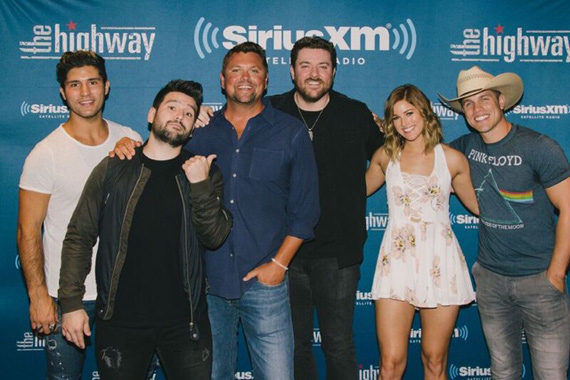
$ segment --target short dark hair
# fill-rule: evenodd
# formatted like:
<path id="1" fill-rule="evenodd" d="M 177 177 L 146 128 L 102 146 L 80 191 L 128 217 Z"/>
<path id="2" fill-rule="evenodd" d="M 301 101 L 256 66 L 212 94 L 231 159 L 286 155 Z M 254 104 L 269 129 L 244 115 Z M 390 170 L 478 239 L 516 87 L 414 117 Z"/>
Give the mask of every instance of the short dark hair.
<path id="1" fill-rule="evenodd" d="M 201 84 L 197 82 L 188 80 L 176 79 L 177 80 L 172 80 L 168 83 L 158 92 L 153 101 L 152 108 L 158 109 L 163 101 L 167 94 L 173 92 L 179 92 L 189 96 L 189 97 L 193 98 L 196 103 L 197 107 L 196 114 L 196 119 L 203 100 L 203 88 Z M 151 123 L 149 123 L 148 127 L 151 131 Z"/>
<path id="2" fill-rule="evenodd" d="M 69 51 L 64 53 L 61 57 L 56 67 L 57 80 L 59 83 L 61 88 L 64 88 L 68 73 L 71 69 L 86 66 L 93 66 L 98 69 L 100 75 L 105 83 L 107 80 L 107 75 L 105 65 L 105 59 L 91 51 L 81 50 L 76 52 Z"/>
<path id="3" fill-rule="evenodd" d="M 331 42 L 326 40 L 321 37 L 317 36 L 306 36 L 296 41 L 291 51 L 290 56 L 291 65 L 294 66 L 297 60 L 299 51 L 304 48 L 315 49 L 321 49 L 329 52 L 332 63 L 332 68 L 336 70 L 337 62 L 337 55 L 336 50 L 334 46 Z"/>
<path id="4" fill-rule="evenodd" d="M 248 41 L 239 44 L 235 46 L 227 52 L 223 59 L 222 68 L 222 74 L 225 70 L 231 56 L 237 53 L 254 53 L 258 55 L 261 59 L 266 72 L 268 72 L 268 66 L 266 58 L 266 53 L 264 49 L 258 44 L 253 42 Z"/>

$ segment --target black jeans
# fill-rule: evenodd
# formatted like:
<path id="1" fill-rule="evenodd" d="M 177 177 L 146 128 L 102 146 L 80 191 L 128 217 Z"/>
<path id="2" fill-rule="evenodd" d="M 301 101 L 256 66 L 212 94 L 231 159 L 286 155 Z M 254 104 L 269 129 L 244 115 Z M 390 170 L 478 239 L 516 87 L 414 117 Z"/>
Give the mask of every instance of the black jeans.
<path id="1" fill-rule="evenodd" d="M 158 354 L 161 365 L 168 380 L 182 379 L 189 380 L 210 380 L 212 360 L 212 343 L 210 325 L 205 311 L 205 315 L 199 322 L 200 339 L 196 341 L 191 340 L 188 323 L 176 324 L 171 326 L 158 328 L 146 328 L 114 326 L 108 322 L 97 319 L 96 325 L 95 344 L 98 368 L 101 380 L 137 380 L 144 379 L 154 353 Z"/>
<path id="2" fill-rule="evenodd" d="M 357 286 L 360 275 L 359 265 L 339 269 L 336 258 L 308 259 L 296 257 L 289 266 L 290 292 L 290 297 L 295 344 L 294 364 L 295 368 L 295 380 L 314 380 L 318 379 L 311 339 L 313 334 L 314 311 L 316 307 L 321 337 L 321 346 L 326 359 L 327 379 L 349 380 L 358 379 L 358 371 L 355 352 L 353 332 L 353 318 Z"/>

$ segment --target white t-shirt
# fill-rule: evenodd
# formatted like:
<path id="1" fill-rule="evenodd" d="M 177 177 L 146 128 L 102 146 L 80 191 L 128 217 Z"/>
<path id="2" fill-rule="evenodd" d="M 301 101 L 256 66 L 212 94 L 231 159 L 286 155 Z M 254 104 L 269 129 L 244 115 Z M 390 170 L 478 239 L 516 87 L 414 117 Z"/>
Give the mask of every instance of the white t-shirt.
<path id="1" fill-rule="evenodd" d="M 131 129 L 105 119 L 109 128 L 109 135 L 105 142 L 97 146 L 84 145 L 70 136 L 61 125 L 36 145 L 26 159 L 20 181 L 19 187 L 22 189 L 51 195 L 44 224 L 43 238 L 44 260 L 44 267 L 48 291 L 51 297 L 57 297 L 61 260 L 62 244 L 66 234 L 68 224 L 87 180 L 93 169 L 114 147 L 118 140 L 125 136 L 142 142 L 141 136 Z M 85 282 L 86 292 L 83 299 L 87 301 L 92 301 L 96 299 L 97 295 L 94 270 L 91 270 Z M 92 267 L 94 267 L 97 248 L 97 243 L 94 248 Z"/>

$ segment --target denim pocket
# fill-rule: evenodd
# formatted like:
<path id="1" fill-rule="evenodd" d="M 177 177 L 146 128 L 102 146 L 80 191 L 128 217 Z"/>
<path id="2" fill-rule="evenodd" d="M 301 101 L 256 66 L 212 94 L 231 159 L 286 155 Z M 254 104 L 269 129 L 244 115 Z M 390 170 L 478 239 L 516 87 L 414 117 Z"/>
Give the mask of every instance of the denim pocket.
<path id="1" fill-rule="evenodd" d="M 254 148 L 252 158 L 249 175 L 252 178 L 264 181 L 269 181 L 277 179 L 280 174 L 284 155 L 283 151 L 273 150 L 258 148 Z"/>
<path id="2" fill-rule="evenodd" d="M 548 287 L 557 294 L 561 295 L 565 295 L 565 290 L 561 292 L 560 290 L 553 285 L 547 276 L 547 271 L 545 271 L 541 273 L 541 276 L 545 282 L 546 282 Z"/>

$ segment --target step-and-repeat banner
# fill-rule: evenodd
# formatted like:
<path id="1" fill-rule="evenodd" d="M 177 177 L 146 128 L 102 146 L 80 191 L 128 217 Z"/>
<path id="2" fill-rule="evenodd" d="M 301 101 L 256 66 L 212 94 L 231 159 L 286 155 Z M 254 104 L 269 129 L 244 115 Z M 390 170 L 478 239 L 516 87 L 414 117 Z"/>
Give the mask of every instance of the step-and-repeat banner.
<path id="1" fill-rule="evenodd" d="M 2 250 L 0 272 L 0 330 L 3 364 L 0 375 L 4 379 L 38 379 L 44 377 L 44 339 L 33 334 L 29 324 L 27 295 L 21 273 L 16 243 L 17 198 L 19 177 L 25 158 L 34 145 L 68 117 L 68 111 L 59 96 L 54 67 L 62 53 L 69 50 L 90 49 L 106 58 L 111 90 L 105 109 L 105 117 L 133 128 L 146 137 L 146 113 L 158 89 L 173 78 L 193 79 L 204 84 L 206 103 L 218 109 L 225 102 L 218 83 L 222 57 L 233 45 L 249 40 L 266 47 L 269 67 L 269 94 L 282 93 L 292 88 L 289 72 L 289 54 L 294 41 L 306 35 L 320 35 L 334 43 L 339 53 L 335 89 L 366 103 L 370 109 L 381 115 L 384 101 L 392 89 L 404 83 L 414 83 L 427 94 L 442 121 L 446 142 L 468 132 L 464 119 L 441 104 L 435 94 L 454 96 L 458 71 L 478 64 L 489 73 L 516 72 L 524 79 L 525 91 L 523 99 L 508 115 L 509 120 L 535 129 L 556 139 L 570 157 L 570 41 L 570 5 L 567 0 L 521 1 L 352 1 L 322 0 L 285 2 L 273 0 L 258 1 L 128 0 L 4 0 L 0 3 L 1 77 L 0 127 L 1 177 L 0 235 Z M 370 289 L 379 246 L 388 220 L 385 191 L 381 190 L 369 199 L 366 220 L 368 235 L 360 283 L 356 295 L 356 312 L 354 326 L 361 380 L 378 379 L 378 351 Z M 461 310 L 452 338 L 447 377 L 457 380 L 490 378 L 489 360 L 475 304 Z M 470 215 L 456 200 L 452 198 L 451 221 L 470 265 L 475 261 L 477 247 L 478 219 Z M 420 345 L 422 330 L 416 317 L 410 334 L 407 379 L 421 379 Z M 241 338 L 238 379 L 253 379 L 244 343 Z M 321 373 L 324 369 L 319 328 L 314 329 L 314 347 Z M 84 373 L 84 379 L 99 379 L 91 349 Z M 525 350 L 523 379 L 532 379 L 529 357 Z"/>

